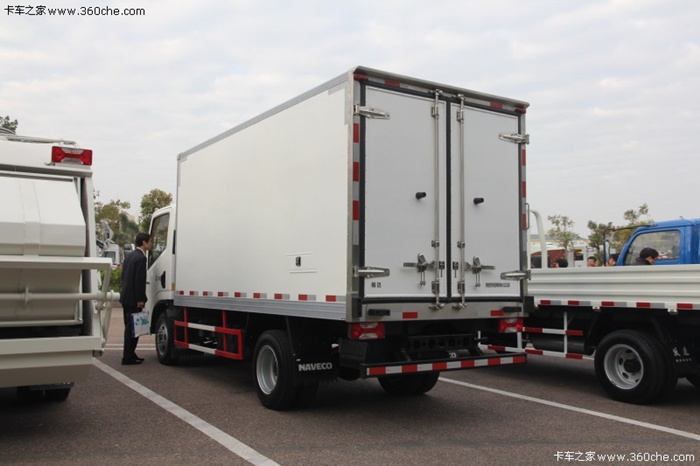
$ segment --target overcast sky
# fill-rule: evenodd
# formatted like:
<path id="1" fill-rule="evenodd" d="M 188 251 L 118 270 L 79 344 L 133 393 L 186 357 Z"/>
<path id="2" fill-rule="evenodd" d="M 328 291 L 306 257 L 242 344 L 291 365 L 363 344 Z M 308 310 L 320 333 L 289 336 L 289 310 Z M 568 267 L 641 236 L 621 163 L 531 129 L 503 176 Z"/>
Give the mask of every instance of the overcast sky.
<path id="1" fill-rule="evenodd" d="M 102 202 L 118 199 L 132 203 L 132 213 L 138 214 L 141 197 L 154 187 L 175 194 L 176 155 L 358 65 L 362 65 L 530 102 L 526 125 L 532 141 L 527 150 L 528 201 L 544 215 L 567 215 L 575 222 L 574 230 L 587 237 L 587 222 L 623 224 L 623 212 L 647 202 L 653 220 L 700 217 L 700 2 L 688 0 L 531 0 L 527 1 L 417 0 L 296 0 L 100 1 L 46 0 L 25 5 L 73 8 L 84 6 L 145 9 L 143 16 L 60 16 L 17 14 L 17 1 L 1 3 L 0 24 L 0 115 L 19 120 L 19 134 L 72 139 L 94 150 L 95 182 Z"/>

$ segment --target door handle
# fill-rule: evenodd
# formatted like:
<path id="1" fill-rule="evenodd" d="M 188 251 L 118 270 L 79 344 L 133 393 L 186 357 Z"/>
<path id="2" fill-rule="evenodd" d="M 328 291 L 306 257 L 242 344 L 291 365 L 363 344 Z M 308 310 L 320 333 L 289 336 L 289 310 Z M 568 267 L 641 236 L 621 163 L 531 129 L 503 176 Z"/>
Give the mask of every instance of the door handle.
<path id="1" fill-rule="evenodd" d="M 165 271 L 161 274 L 160 279 L 160 281 L 162 288 L 165 288 L 166 278 L 166 273 Z"/>

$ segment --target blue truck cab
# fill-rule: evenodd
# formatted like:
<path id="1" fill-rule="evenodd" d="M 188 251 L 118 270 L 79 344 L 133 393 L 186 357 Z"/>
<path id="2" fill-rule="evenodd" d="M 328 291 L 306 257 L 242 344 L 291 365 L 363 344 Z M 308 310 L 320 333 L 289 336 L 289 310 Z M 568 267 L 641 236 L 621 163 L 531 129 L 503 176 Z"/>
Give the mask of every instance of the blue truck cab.
<path id="1" fill-rule="evenodd" d="M 648 247 L 656 249 L 660 254 L 655 265 L 700 264 L 699 250 L 700 234 L 700 219 L 680 219 L 653 223 L 638 227 L 630 237 L 621 251 L 617 266 L 632 265 L 642 249 Z"/>

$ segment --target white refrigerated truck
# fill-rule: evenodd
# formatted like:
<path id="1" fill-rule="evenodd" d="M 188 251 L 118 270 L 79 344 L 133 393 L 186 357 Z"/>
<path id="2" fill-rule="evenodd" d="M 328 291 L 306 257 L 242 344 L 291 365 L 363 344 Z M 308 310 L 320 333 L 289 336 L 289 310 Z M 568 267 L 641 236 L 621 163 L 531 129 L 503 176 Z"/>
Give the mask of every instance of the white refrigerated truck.
<path id="1" fill-rule="evenodd" d="M 197 351 L 238 360 L 252 358 L 260 402 L 273 410 L 303 405 L 314 399 L 320 381 L 375 377 L 388 394 L 422 394 L 433 388 L 441 371 L 526 362 L 524 352 L 484 354 L 478 347 L 480 331 L 495 331 L 501 317 L 522 315 L 523 287 L 527 267 L 525 241 L 525 102 L 480 93 L 362 67 L 357 68 L 179 155 L 176 205 L 154 212 L 151 229 L 154 241 L 149 260 L 149 303 L 159 360 L 165 364 L 176 364 L 183 351 Z"/>
<path id="2" fill-rule="evenodd" d="M 112 300 L 118 299 L 118 294 L 108 292 L 111 262 L 108 258 L 98 258 L 95 232 L 92 171 L 92 151 L 65 140 L 19 136 L 5 130 L 0 130 L 0 261 L 0 387 L 16 387 L 21 398 L 32 398 L 44 395 L 51 400 L 65 400 L 74 383 L 86 379 L 94 357 L 102 354 L 108 327 Z M 104 282 L 99 286 L 99 270 L 106 271 Z"/>

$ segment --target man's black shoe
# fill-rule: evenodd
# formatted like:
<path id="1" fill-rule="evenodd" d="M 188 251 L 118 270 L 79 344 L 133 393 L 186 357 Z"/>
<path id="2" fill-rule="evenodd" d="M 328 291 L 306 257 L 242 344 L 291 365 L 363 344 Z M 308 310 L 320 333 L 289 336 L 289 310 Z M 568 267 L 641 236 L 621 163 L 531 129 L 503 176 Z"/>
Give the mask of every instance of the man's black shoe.
<path id="1" fill-rule="evenodd" d="M 122 359 L 122 365 L 137 365 L 142 363 L 143 361 L 143 359 Z"/>
<path id="2" fill-rule="evenodd" d="M 144 359 L 139 357 L 135 355 L 133 358 L 134 360 L 140 362 L 138 363 L 142 363 L 144 360 Z"/>

